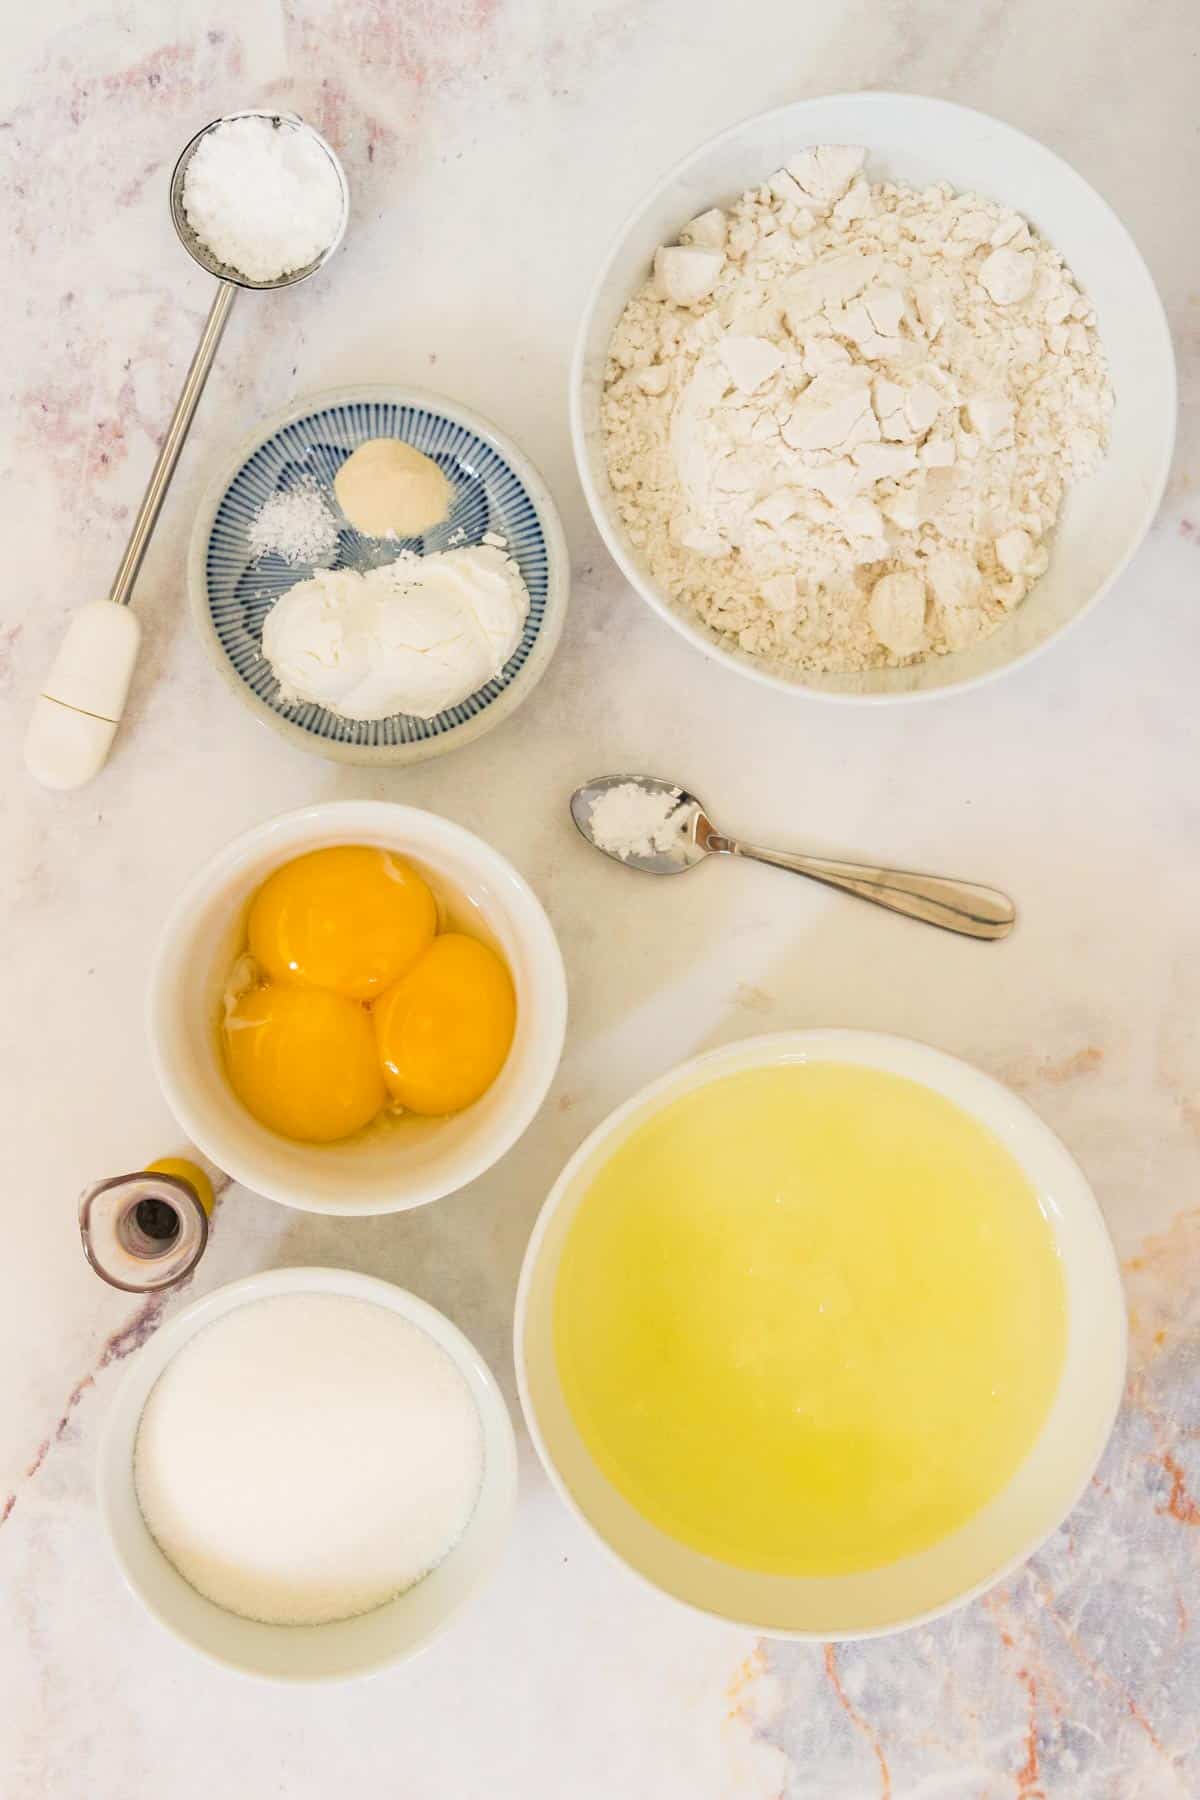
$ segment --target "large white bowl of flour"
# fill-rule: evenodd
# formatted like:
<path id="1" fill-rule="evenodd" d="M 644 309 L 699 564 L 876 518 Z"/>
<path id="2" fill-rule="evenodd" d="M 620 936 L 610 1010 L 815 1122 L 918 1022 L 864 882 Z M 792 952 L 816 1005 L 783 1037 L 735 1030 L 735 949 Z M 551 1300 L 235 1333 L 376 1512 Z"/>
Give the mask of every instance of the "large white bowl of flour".
<path id="1" fill-rule="evenodd" d="M 826 698 L 872 702 L 918 698 L 970 686 L 1027 661 L 1055 639 L 1111 587 L 1140 546 L 1160 503 L 1174 444 L 1176 397 L 1174 357 L 1163 307 L 1143 258 L 1116 214 L 1074 170 L 1046 147 L 995 119 L 947 102 L 900 94 L 863 93 L 796 102 L 743 122 L 697 150 L 666 176 L 628 219 L 599 274 L 581 322 L 571 376 L 572 429 L 577 462 L 593 516 L 614 558 L 632 585 L 671 626 L 706 654 L 770 686 Z M 613 333 L 631 296 L 647 279 L 658 247 L 675 243 L 682 226 L 710 207 L 728 205 L 811 145 L 850 144 L 866 147 L 868 177 L 918 187 L 943 182 L 1016 210 L 1061 256 L 1094 308 L 1115 396 L 1108 451 L 1097 469 L 1069 489 L 1057 527 L 1049 538 L 1050 566 L 999 628 L 979 643 L 916 663 L 844 673 L 804 673 L 741 650 L 678 604 L 654 576 L 620 520 L 609 478 L 601 411 L 606 360 Z"/>

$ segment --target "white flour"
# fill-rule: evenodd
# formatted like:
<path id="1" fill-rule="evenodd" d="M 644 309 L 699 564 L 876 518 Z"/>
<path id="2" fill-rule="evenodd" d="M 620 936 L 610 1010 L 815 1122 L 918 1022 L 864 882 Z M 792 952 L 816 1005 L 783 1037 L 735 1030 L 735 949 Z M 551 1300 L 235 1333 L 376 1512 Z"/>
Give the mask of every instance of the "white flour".
<path id="1" fill-rule="evenodd" d="M 673 598 L 745 650 L 801 671 L 852 671 L 942 655 L 991 634 L 1048 565 L 1046 544 L 1068 484 L 1097 465 L 1107 441 L 1112 398 L 1092 310 L 1054 250 L 1009 209 L 942 185 L 919 190 L 865 179 L 861 149 L 809 149 L 727 211 L 709 210 L 656 256 L 654 277 L 631 299 L 612 338 L 603 407 L 610 477 L 627 533 Z"/>
<path id="2" fill-rule="evenodd" d="M 426 1333 L 388 1308 L 340 1295 L 301 1293 L 246 1303 L 197 1334 L 171 1360 L 150 1393 L 139 1427 L 135 1452 L 135 1492 L 148 1529 L 170 1563 L 207 1599 L 237 1615 L 279 1624 L 315 1624 L 363 1614 L 410 1587 L 443 1559 L 464 1531 L 476 1504 L 483 1472 L 483 1431 L 472 1393 L 451 1358 Z"/>

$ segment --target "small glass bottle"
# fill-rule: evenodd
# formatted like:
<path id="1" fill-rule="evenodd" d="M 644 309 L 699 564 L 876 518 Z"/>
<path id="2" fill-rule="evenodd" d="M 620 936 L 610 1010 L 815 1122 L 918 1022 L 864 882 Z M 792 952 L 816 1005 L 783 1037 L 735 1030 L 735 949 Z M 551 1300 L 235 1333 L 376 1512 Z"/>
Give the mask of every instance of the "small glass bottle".
<path id="1" fill-rule="evenodd" d="M 137 1172 L 92 1183 L 79 1197 L 79 1224 L 84 1253 L 93 1270 L 111 1286 L 136 1294 L 168 1288 L 192 1272 L 206 1249 L 213 1193 L 209 1179 L 197 1165 L 180 1158 L 163 1158 Z"/>

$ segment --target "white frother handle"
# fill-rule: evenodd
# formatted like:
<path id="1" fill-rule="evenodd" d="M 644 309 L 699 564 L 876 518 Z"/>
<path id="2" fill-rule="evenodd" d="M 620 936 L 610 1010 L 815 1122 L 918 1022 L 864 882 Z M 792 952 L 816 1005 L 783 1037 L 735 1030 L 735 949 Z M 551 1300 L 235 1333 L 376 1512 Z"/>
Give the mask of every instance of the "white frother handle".
<path id="1" fill-rule="evenodd" d="M 74 618 L 34 710 L 25 745 L 25 761 L 30 772 L 46 787 L 71 790 L 89 781 L 104 764 L 120 719 L 139 646 L 140 627 L 127 605 L 238 289 L 232 282 L 220 280 L 200 338 L 108 599 L 86 604 Z"/>
<path id="2" fill-rule="evenodd" d="M 142 633 L 137 618 L 128 607 L 102 599 L 85 605 L 74 615 L 33 711 L 25 742 L 25 763 L 31 774 L 46 787 L 61 790 L 77 788 L 92 779 L 105 762 L 124 707 Z"/>

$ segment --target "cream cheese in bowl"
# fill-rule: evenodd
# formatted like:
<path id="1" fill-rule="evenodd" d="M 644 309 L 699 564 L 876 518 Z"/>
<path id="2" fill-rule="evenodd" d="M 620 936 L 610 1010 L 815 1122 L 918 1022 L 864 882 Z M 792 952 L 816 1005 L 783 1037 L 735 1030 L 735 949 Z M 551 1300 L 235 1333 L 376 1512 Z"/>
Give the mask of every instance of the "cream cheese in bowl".
<path id="1" fill-rule="evenodd" d="M 419 556 L 410 553 L 366 573 L 351 569 L 321 570 L 289 589 L 268 613 L 263 627 L 263 654 L 273 669 L 285 703 L 313 702 L 343 719 L 380 720 L 400 712 L 427 720 L 467 698 L 501 673 L 520 641 L 531 602 L 519 569 L 499 539 L 472 547 Z"/>

